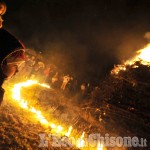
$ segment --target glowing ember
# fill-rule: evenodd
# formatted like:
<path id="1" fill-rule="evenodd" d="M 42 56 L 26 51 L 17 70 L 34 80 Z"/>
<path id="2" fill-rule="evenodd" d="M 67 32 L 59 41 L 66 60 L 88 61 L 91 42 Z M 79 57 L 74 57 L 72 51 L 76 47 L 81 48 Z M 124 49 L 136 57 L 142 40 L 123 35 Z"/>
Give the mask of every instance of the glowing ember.
<path id="1" fill-rule="evenodd" d="M 135 62 L 139 61 L 142 63 L 140 64 L 147 65 L 149 66 L 150 64 L 150 42 L 146 47 L 142 49 L 137 51 L 137 55 L 130 60 L 127 60 L 123 65 L 119 65 L 115 66 L 113 70 L 110 72 L 113 74 L 117 74 L 122 70 L 123 72 L 123 70 L 125 71 L 126 70 L 126 66 L 129 65 L 134 65 L 131 67 L 135 68 L 139 67 L 135 65 L 134 66 Z"/>

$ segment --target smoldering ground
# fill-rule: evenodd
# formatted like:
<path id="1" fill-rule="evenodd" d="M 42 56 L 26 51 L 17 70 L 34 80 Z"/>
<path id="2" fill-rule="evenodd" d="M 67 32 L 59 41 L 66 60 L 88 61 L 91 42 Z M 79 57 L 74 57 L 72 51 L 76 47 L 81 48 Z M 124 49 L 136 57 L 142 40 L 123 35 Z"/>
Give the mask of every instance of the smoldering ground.
<path id="1" fill-rule="evenodd" d="M 146 41 L 143 37 L 145 32 L 149 31 L 149 10 L 150 4 L 146 0 L 142 1 L 134 1 L 126 0 L 122 1 L 118 0 L 114 1 L 110 0 L 94 1 L 78 1 L 80 0 L 69 1 L 65 0 L 61 1 L 57 0 L 53 1 L 41 1 L 38 0 L 34 1 L 30 0 L 24 1 L 15 0 L 10 2 L 6 1 L 8 7 L 8 11 L 4 17 L 4 27 L 6 28 L 17 36 L 25 43 L 26 47 L 42 51 L 44 56 L 45 55 L 49 63 L 53 63 L 65 73 L 70 73 L 82 80 L 97 82 L 110 72 L 114 65 L 120 63 L 134 55 L 135 51 L 141 48 L 145 45 Z"/>

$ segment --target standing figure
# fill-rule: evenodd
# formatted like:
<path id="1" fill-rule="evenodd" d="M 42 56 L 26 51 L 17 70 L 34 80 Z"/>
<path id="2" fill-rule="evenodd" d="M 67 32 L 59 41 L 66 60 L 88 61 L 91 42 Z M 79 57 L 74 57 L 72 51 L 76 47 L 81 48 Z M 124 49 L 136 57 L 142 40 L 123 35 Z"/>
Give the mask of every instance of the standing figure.
<path id="1" fill-rule="evenodd" d="M 4 93 L 4 89 L 2 87 L 3 84 L 6 79 L 10 78 L 18 72 L 18 69 L 23 62 L 25 61 L 25 57 L 24 54 L 25 48 L 22 43 L 7 31 L 4 29 L 2 29 L 2 21 L 3 21 L 1 17 L 5 12 L 6 11 L 6 7 L 5 3 L 0 1 L 0 105 L 3 100 Z"/>
<path id="2" fill-rule="evenodd" d="M 82 83 L 80 87 L 82 95 L 85 95 L 86 87 L 85 83 Z"/>
<path id="3" fill-rule="evenodd" d="M 1 28 L 0 31 L 0 103 L 1 103 L 3 99 L 4 91 L 2 87 L 3 81 L 9 78 L 10 78 L 18 72 L 18 69 L 23 62 L 25 61 L 25 57 L 24 54 L 25 48 L 15 37 L 5 30 Z"/>
<path id="4" fill-rule="evenodd" d="M 69 75 L 67 75 L 63 77 L 63 82 L 61 86 L 61 89 L 64 90 L 65 90 L 66 87 L 71 78 Z"/>

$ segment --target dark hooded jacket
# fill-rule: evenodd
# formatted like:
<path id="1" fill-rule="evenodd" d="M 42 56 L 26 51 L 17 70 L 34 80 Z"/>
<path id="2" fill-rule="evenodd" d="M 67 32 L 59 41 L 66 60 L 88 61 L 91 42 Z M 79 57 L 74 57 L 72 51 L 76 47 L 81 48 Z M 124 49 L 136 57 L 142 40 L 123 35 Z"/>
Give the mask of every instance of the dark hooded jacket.
<path id="1" fill-rule="evenodd" d="M 9 32 L 2 28 L 0 28 L 0 103 L 2 102 L 4 93 L 4 88 L 3 90 L 2 85 L 5 79 L 7 79 L 7 77 L 3 72 L 2 68 L 2 64 L 6 62 L 4 60 L 11 54 L 12 54 L 17 51 L 24 51 L 25 48 L 22 43 L 11 34 Z"/>

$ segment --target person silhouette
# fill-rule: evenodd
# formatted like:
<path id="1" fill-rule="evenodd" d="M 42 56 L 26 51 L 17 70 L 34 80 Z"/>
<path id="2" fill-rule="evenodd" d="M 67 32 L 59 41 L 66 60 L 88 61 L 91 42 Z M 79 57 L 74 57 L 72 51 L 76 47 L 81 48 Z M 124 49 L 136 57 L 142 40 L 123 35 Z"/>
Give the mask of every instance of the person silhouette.
<path id="1" fill-rule="evenodd" d="M 24 56 L 25 49 L 24 45 L 15 37 L 7 31 L 6 30 L 2 28 L 2 20 L 1 15 L 3 15 L 6 11 L 6 7 L 5 3 L 0 1 L 0 104 L 2 103 L 4 94 L 4 88 L 3 90 L 2 86 L 5 80 L 10 78 L 18 72 L 18 69 L 21 64 L 25 61 L 25 54 Z"/>

